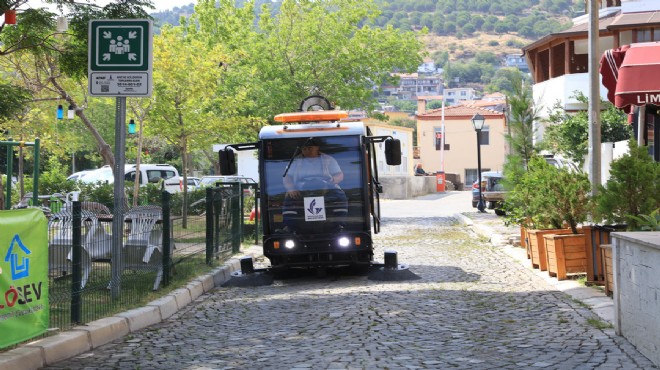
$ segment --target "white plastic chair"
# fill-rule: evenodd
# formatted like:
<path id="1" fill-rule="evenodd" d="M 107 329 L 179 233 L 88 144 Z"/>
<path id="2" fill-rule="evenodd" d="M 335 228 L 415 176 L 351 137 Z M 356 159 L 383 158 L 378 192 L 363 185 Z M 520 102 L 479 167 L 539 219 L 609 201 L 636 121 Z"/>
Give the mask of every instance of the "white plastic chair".
<path id="1" fill-rule="evenodd" d="M 162 228 L 157 228 L 156 224 L 162 217 L 162 212 L 159 206 L 138 206 L 128 211 L 125 216 L 130 225 L 130 232 L 123 248 L 122 255 L 123 269 L 142 271 L 156 271 L 157 275 L 154 283 L 153 290 L 158 290 L 163 275 L 162 260 L 162 241 L 163 239 Z"/>
<path id="2" fill-rule="evenodd" d="M 64 210 L 52 215 L 49 221 L 49 274 L 53 274 L 57 276 L 67 276 L 72 270 L 71 262 L 72 258 L 73 230 L 73 216 L 71 210 Z M 84 211 L 81 213 L 82 221 L 82 246 L 81 255 L 82 271 L 81 288 L 85 286 L 88 280 L 91 269 L 91 257 L 88 250 L 89 244 L 90 231 L 98 225 L 98 221 L 93 213 Z"/>

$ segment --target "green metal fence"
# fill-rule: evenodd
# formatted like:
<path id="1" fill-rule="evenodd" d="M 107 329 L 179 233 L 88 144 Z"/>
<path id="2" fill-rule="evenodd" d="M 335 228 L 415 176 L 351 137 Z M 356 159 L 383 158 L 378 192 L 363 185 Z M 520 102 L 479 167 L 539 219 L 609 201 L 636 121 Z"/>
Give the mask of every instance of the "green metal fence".
<path id="1" fill-rule="evenodd" d="M 49 225 L 49 253 L 50 327 L 55 330 L 64 330 L 132 308 L 139 307 L 198 275 L 210 270 L 240 250 L 245 213 L 244 206 L 255 202 L 256 191 L 245 192 L 240 183 L 226 183 L 216 187 L 188 192 L 188 202 L 184 202 L 183 193 L 171 194 L 163 191 L 160 204 L 139 206 L 126 210 L 124 220 L 123 250 L 119 258 L 112 257 L 112 215 L 108 213 L 95 213 L 83 202 L 74 202 L 51 215 Z M 121 275 L 113 279 L 112 263 L 121 263 Z M 112 296 L 118 285 L 119 295 Z M 144 215 L 146 220 L 135 221 Z M 149 214 L 157 220 L 149 220 Z"/>

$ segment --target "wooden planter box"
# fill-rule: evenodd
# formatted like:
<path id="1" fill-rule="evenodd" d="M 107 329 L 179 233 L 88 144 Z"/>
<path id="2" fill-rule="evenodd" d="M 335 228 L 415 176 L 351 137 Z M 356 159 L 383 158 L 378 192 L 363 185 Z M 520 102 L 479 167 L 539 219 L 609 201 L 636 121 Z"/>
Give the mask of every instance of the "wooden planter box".
<path id="1" fill-rule="evenodd" d="M 533 267 L 543 271 L 547 271 L 547 262 L 545 242 L 544 237 L 545 235 L 562 234 L 571 234 L 571 229 L 549 229 L 547 230 L 527 230 L 527 236 L 528 248 Z"/>
<path id="2" fill-rule="evenodd" d="M 528 231 L 528 229 L 521 225 L 520 228 L 520 245 L 521 247 L 526 249 L 527 253 L 527 258 L 530 259 L 531 257 L 530 251 L 527 240 L 528 236 L 527 229 Z"/>
<path id="3" fill-rule="evenodd" d="M 601 245 L 611 243 L 610 233 L 616 231 L 622 231 L 626 229 L 626 225 L 595 225 L 591 226 L 585 226 L 583 229 L 586 237 L 587 269 L 587 282 L 594 284 L 601 285 L 605 285 L 605 270 L 600 249 Z"/>
<path id="4" fill-rule="evenodd" d="M 605 294 L 609 296 L 613 295 L 614 283 L 613 273 L 612 252 L 612 248 L 611 244 L 601 244 L 599 249 L 602 262 L 603 262 L 604 282 Z"/>
<path id="5" fill-rule="evenodd" d="M 568 234 L 560 235 L 554 234 L 544 235 L 547 257 L 548 269 L 548 273 L 559 280 L 565 280 L 568 273 L 586 273 L 587 266 L 586 249 L 586 243 L 585 234 Z"/>

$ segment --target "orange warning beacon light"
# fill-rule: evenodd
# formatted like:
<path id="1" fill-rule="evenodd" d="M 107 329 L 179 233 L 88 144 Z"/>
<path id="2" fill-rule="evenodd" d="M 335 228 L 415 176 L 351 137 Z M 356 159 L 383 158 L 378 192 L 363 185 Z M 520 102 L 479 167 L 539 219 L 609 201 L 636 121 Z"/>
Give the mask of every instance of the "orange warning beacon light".
<path id="1" fill-rule="evenodd" d="M 337 121 L 343 118 L 348 118 L 348 112 L 340 110 L 332 110 L 324 111 L 320 110 L 318 111 L 311 111 L 301 112 L 285 113 L 277 115 L 273 118 L 277 122 L 285 123 L 298 122 L 308 122 L 331 121 Z"/>

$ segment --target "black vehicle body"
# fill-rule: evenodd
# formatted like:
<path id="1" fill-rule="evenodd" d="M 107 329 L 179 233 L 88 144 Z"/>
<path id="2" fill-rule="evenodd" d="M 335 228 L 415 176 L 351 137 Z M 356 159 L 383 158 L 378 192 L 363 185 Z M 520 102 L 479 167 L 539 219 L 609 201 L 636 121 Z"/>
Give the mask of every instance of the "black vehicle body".
<path id="1" fill-rule="evenodd" d="M 382 190 L 378 181 L 377 162 L 385 158 L 388 164 L 401 164 L 400 142 L 388 136 L 372 136 L 363 122 L 339 122 L 340 115 L 331 120 L 269 126 L 263 128 L 256 143 L 230 145 L 220 152 L 221 171 L 225 174 L 236 172 L 233 150 L 257 149 L 259 162 L 260 209 L 258 213 L 263 226 L 263 253 L 270 260 L 272 268 L 337 266 L 342 265 L 370 265 L 373 261 L 372 231 L 378 234 L 380 226 L 379 194 Z M 321 143 L 321 151 L 336 159 L 345 177 L 338 186 L 345 196 L 345 203 L 337 202 L 340 193 L 324 179 L 316 178 L 303 181 L 302 196 L 297 204 L 285 206 L 286 191 L 283 180 L 292 162 L 306 142 L 313 140 Z M 285 212 L 289 218 L 287 223 L 293 222 L 294 228 L 285 227 Z"/>

